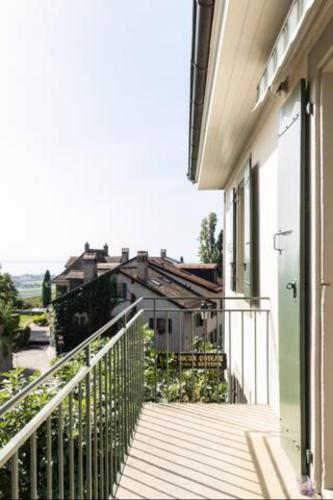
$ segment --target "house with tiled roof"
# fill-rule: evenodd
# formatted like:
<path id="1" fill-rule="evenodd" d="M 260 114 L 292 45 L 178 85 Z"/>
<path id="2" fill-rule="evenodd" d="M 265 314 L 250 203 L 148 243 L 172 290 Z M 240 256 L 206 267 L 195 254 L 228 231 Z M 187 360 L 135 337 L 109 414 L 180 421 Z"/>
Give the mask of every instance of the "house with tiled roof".
<path id="1" fill-rule="evenodd" d="M 212 309 L 219 305 L 222 295 L 222 289 L 220 285 L 207 280 L 179 267 L 180 261 L 166 256 L 166 251 L 162 249 L 160 257 L 150 257 L 147 251 L 139 251 L 136 256 L 130 259 L 121 259 L 114 265 L 109 267 L 110 262 L 100 262 L 108 257 L 105 253 L 87 248 L 81 257 L 75 261 L 71 261 L 63 274 L 53 280 L 59 286 L 63 285 L 61 280 L 70 279 L 76 273 L 80 273 L 80 284 L 68 289 L 68 293 L 60 295 L 57 300 L 66 300 L 66 296 L 71 297 L 73 293 L 78 292 L 88 283 L 108 275 L 116 284 L 118 303 L 110 312 L 110 316 L 114 317 L 136 300 L 142 296 L 145 301 L 145 321 L 152 329 L 155 320 L 158 334 L 157 344 L 159 348 L 164 349 L 167 343 L 171 351 L 190 349 L 195 337 L 202 337 L 204 333 L 202 318 L 199 313 L 192 314 L 194 309 L 199 309 L 204 302 Z M 207 334 L 209 338 L 214 339 L 221 319 L 212 310 L 207 325 Z M 80 311 L 80 319 L 89 322 L 89 311 Z M 85 269 L 88 264 L 94 263 L 94 273 L 89 268 L 89 275 Z M 82 267 L 78 269 L 73 268 L 79 263 Z M 78 321 L 75 314 L 72 321 Z M 89 279 L 84 279 L 85 272 Z M 158 309 L 164 309 L 163 313 Z"/>
<path id="2" fill-rule="evenodd" d="M 65 270 L 59 275 L 52 279 L 52 284 L 56 285 L 56 296 L 59 297 L 73 290 L 111 270 L 129 259 L 129 248 L 122 248 L 121 255 L 113 256 L 109 255 L 109 249 L 106 243 L 102 249 L 92 249 L 87 241 L 84 247 L 84 251 L 78 257 L 70 256 L 65 265 Z"/>
<path id="3" fill-rule="evenodd" d="M 201 313 L 193 314 L 193 310 L 198 309 L 206 302 L 213 310 L 220 302 L 222 295 L 222 287 L 179 268 L 174 264 L 161 257 L 150 257 L 147 251 L 139 251 L 136 256 L 112 271 L 112 275 L 117 277 L 118 286 L 127 291 L 123 297 L 123 301 L 114 308 L 112 315 L 118 314 L 132 302 L 140 297 L 145 297 L 145 321 L 152 329 L 156 320 L 158 334 L 157 345 L 159 349 L 165 349 L 167 344 L 170 351 L 185 351 L 191 349 L 194 337 L 202 338 L 204 331 Z M 220 318 L 212 310 L 207 324 L 207 331 L 208 339 L 215 339 Z"/>

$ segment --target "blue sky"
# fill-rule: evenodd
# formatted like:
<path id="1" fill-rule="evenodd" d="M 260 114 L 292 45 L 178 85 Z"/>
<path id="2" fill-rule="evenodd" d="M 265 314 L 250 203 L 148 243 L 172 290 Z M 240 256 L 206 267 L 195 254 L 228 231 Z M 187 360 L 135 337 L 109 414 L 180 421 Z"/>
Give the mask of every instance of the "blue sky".
<path id="1" fill-rule="evenodd" d="M 151 254 L 157 254 L 160 248 L 167 248 L 170 255 L 183 256 L 188 261 L 197 259 L 197 238 L 201 220 L 210 210 L 222 215 L 222 192 L 200 192 L 186 179 L 187 163 L 189 82 L 192 0 L 130 0 L 126 2 L 115 0 L 6 0 L 0 4 L 0 152 L 1 186 L 0 206 L 1 228 L 0 260 L 4 270 L 18 271 L 6 261 L 63 261 L 68 255 L 80 253 L 86 240 L 97 248 L 108 242 L 111 253 L 118 254 L 122 246 L 129 247 L 132 254 L 141 249 L 148 249 Z M 22 271 L 32 269 L 32 264 L 21 265 Z M 54 264 L 55 272 L 60 264 Z"/>

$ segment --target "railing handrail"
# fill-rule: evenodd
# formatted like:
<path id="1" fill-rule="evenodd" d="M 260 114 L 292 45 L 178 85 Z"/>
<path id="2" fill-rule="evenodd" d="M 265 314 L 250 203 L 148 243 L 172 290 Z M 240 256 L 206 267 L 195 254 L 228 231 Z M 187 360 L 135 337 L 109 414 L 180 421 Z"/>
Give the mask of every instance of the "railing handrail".
<path id="1" fill-rule="evenodd" d="M 152 300 L 156 301 L 161 300 L 179 300 L 177 299 L 184 300 L 203 300 L 201 301 L 210 300 L 218 300 L 222 301 L 229 300 L 237 300 L 256 301 L 265 300 L 270 302 L 271 298 L 266 296 L 227 296 L 202 296 L 194 295 L 192 296 L 165 296 L 161 297 L 147 296 L 141 298 L 144 300 Z"/>
<path id="2" fill-rule="evenodd" d="M 3 404 L 0 408 L 0 417 L 2 417 L 6 412 L 15 408 L 17 404 L 30 394 L 34 390 L 36 389 L 58 371 L 78 354 L 83 351 L 86 347 L 97 339 L 110 328 L 120 320 L 125 317 L 138 305 L 143 301 L 143 296 L 136 301 L 118 314 L 118 315 L 103 326 L 64 356 L 56 363 L 37 378 Z"/>
<path id="3" fill-rule="evenodd" d="M 92 357 L 89 363 L 89 366 L 83 366 L 65 386 L 61 388 L 57 394 L 0 450 L 0 469 L 14 454 L 44 422 L 81 381 L 86 377 L 109 350 L 113 348 L 115 344 L 119 341 L 127 330 L 143 313 L 143 309 L 140 309 L 116 335 L 109 340 L 105 346 Z"/>
<path id="4" fill-rule="evenodd" d="M 250 307 L 248 308 L 226 309 L 209 309 L 205 310 L 210 313 L 215 312 L 213 313 L 218 313 L 241 312 L 270 312 L 270 309 L 264 308 L 256 308 Z M 163 308 L 146 308 L 145 306 L 144 311 L 149 312 L 180 312 L 180 309 L 172 308 L 173 309 Z M 195 309 L 191 308 L 187 308 L 181 311 L 185 313 L 187 312 L 189 313 L 193 312 L 202 313 L 202 309 L 198 308 Z"/>

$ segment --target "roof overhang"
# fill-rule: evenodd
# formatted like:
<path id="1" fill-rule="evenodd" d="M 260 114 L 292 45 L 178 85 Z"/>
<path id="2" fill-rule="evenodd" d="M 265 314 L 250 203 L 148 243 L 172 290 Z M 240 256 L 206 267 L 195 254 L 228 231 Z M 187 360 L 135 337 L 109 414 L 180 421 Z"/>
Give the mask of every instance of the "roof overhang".
<path id="1" fill-rule="evenodd" d="M 256 104 L 257 98 L 257 87 L 265 70 L 266 63 L 292 3 L 291 0 L 270 1 L 266 0 L 222 0 L 215 3 L 213 19 L 211 26 L 209 59 L 205 84 L 205 93 L 196 160 L 192 165 L 192 180 L 198 183 L 199 189 L 223 189 L 231 172 L 245 144 L 261 110 Z M 194 30 L 192 46 L 196 46 L 196 38 L 200 33 Z"/>

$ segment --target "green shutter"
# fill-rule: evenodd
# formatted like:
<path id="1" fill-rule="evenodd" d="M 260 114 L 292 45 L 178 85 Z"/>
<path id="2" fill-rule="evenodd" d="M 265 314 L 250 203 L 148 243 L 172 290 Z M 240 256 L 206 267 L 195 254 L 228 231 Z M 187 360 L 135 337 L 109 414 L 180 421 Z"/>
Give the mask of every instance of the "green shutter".
<path id="1" fill-rule="evenodd" d="M 251 158 L 245 168 L 244 175 L 244 260 L 243 264 L 244 270 L 243 278 L 244 282 L 243 285 L 244 295 L 250 297 L 259 296 L 260 292 L 259 285 L 260 281 L 259 276 L 259 169 L 258 165 L 252 167 Z"/>
<path id="2" fill-rule="evenodd" d="M 236 244 L 237 238 L 237 211 L 236 190 L 234 187 L 232 195 L 232 225 L 233 223 L 232 232 L 232 258 L 230 274 L 231 278 L 231 282 L 230 286 L 232 291 L 236 292 L 236 248 L 237 242 Z"/>
<path id="3" fill-rule="evenodd" d="M 252 197 L 251 174 L 251 165 L 250 160 L 245 168 L 244 175 L 244 254 L 243 252 L 244 257 L 243 268 L 244 268 L 243 275 L 243 285 L 244 295 L 249 297 L 252 296 L 252 224 Z"/>
<path id="4" fill-rule="evenodd" d="M 252 275 L 251 292 L 252 296 L 260 297 L 260 257 L 259 253 L 260 245 L 260 237 L 259 202 L 259 165 L 257 164 L 251 168 L 251 249 L 252 271 Z"/>

